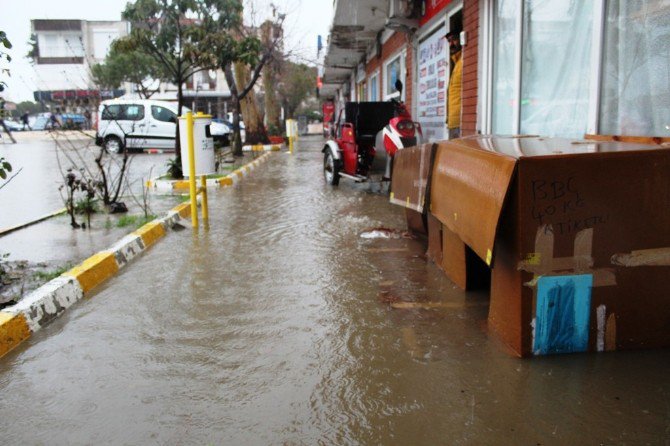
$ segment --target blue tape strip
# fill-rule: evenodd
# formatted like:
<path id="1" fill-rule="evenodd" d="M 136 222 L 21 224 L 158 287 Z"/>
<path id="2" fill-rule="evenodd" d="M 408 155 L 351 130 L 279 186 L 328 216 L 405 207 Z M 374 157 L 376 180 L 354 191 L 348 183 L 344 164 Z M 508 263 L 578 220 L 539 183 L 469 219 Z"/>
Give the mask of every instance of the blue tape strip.
<path id="1" fill-rule="evenodd" d="M 593 281 L 592 274 L 586 275 L 550 276 L 541 277 L 537 283 L 537 300 L 534 351 L 536 355 L 559 353 L 581 352 L 588 350 L 590 306 Z"/>

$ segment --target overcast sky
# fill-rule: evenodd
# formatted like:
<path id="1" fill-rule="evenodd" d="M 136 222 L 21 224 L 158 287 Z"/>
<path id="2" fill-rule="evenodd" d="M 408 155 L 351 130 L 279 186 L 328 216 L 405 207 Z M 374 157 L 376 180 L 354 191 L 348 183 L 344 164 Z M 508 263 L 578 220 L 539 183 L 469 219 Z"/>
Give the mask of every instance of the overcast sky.
<path id="1" fill-rule="evenodd" d="M 11 77 L 2 76 L 9 86 L 2 94 L 8 100 L 14 101 L 33 100 L 33 91 L 38 89 L 34 69 L 25 57 L 28 51 L 27 42 L 30 36 L 30 19 L 120 20 L 122 11 L 129 0 L 0 0 L 0 29 L 6 32 L 13 45 L 10 54 L 13 60 L 10 64 L 3 63 L 2 67 L 10 68 Z M 295 55 L 294 59 L 308 63 L 315 60 L 317 35 L 326 36 L 332 19 L 333 0 L 245 0 L 245 4 L 253 3 L 253 8 L 247 7 L 245 14 L 255 10 L 253 20 L 259 23 L 271 13 L 270 3 L 274 3 L 281 12 L 286 12 L 285 33 L 287 40 L 287 48 Z"/>

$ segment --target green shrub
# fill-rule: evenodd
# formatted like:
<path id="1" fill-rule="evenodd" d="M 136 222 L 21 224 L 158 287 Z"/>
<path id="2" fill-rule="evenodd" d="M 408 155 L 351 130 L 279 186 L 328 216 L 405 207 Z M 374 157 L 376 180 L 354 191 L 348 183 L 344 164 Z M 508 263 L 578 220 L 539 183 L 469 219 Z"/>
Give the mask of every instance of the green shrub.
<path id="1" fill-rule="evenodd" d="M 74 205 L 74 213 L 81 215 L 86 215 L 96 213 L 100 211 L 100 210 L 96 201 L 86 197 L 76 201 Z"/>

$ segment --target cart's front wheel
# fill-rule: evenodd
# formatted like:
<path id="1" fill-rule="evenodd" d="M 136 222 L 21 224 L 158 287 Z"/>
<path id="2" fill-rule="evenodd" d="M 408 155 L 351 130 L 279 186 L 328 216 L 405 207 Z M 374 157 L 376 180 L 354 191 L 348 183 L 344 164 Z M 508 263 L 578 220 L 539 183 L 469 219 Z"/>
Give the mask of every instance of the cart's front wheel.
<path id="1" fill-rule="evenodd" d="M 335 186 L 339 184 L 339 178 L 340 180 L 339 171 L 340 170 L 338 161 L 334 159 L 332 153 L 329 149 L 324 156 L 324 176 L 326 183 Z"/>

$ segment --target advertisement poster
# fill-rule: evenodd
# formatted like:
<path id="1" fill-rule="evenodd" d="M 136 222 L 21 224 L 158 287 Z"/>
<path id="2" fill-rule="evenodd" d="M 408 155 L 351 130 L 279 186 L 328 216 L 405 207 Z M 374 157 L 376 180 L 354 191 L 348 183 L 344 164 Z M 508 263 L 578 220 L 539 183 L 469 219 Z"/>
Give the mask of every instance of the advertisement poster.
<path id="1" fill-rule="evenodd" d="M 418 69 L 418 87 L 417 120 L 422 126 L 424 138 L 428 141 L 434 141 L 446 139 L 445 129 L 446 113 L 446 101 L 448 66 L 448 46 L 444 37 L 446 33 L 445 26 L 440 26 L 431 35 L 421 42 L 419 46 Z"/>

